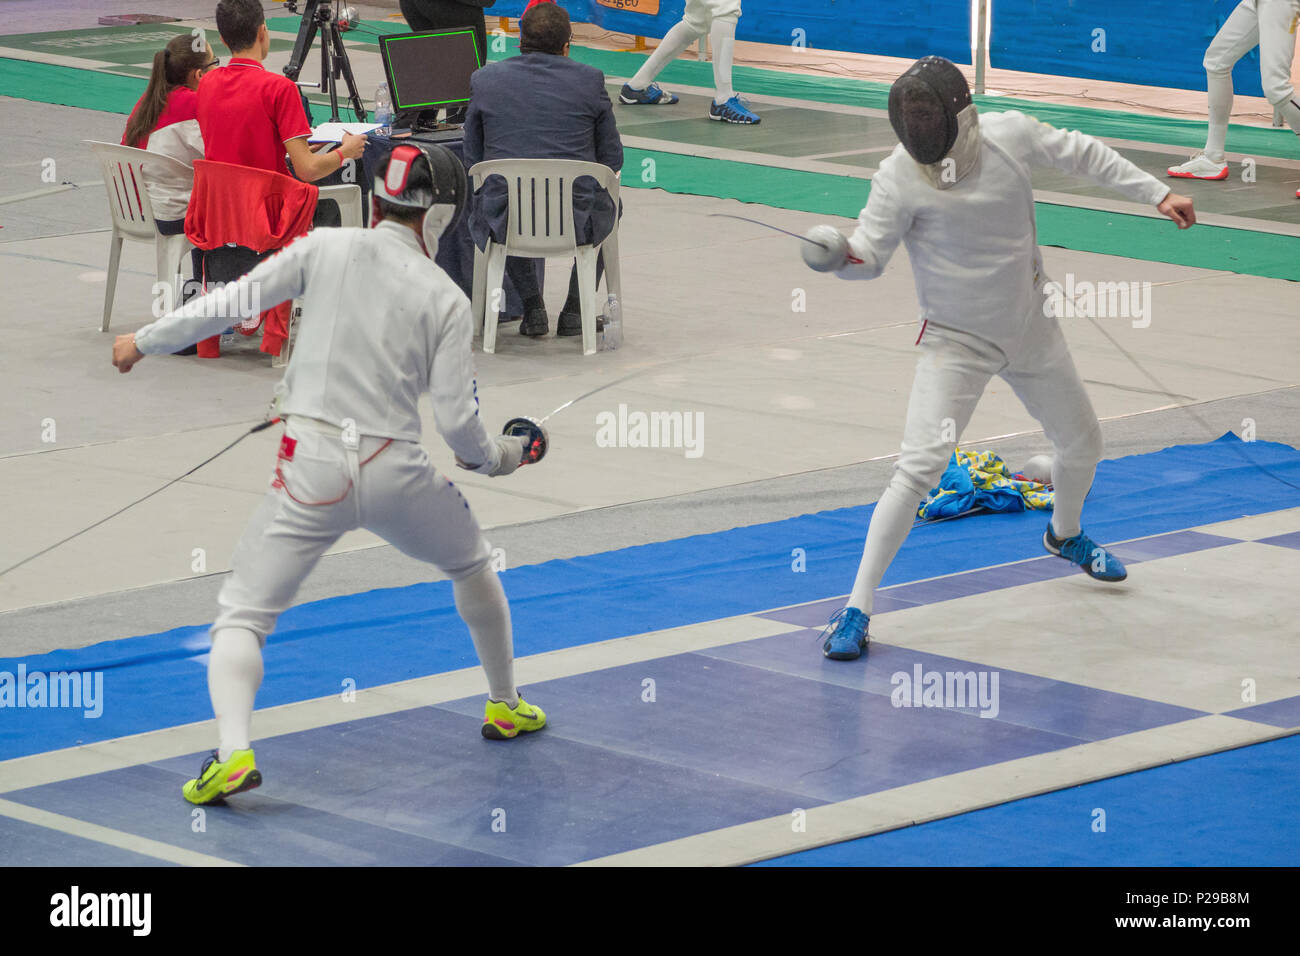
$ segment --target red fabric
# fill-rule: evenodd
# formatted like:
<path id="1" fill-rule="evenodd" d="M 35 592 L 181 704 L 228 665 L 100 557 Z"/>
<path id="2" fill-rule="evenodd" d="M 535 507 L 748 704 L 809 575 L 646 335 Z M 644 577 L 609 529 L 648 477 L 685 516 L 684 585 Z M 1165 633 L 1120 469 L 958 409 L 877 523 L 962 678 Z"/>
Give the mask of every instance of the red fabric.
<path id="1" fill-rule="evenodd" d="M 310 136 L 311 127 L 304 112 L 299 88 L 284 75 L 267 71 L 257 60 L 233 58 L 228 65 L 208 71 L 200 81 L 197 97 L 197 117 L 204 143 L 206 159 L 289 174 L 285 158 L 285 143 L 294 138 Z"/>
<path id="2" fill-rule="evenodd" d="M 151 131 L 155 131 L 178 122 L 197 119 L 198 93 L 184 86 L 178 86 L 171 90 L 166 101 L 164 109 Z M 141 137 L 136 143 L 126 144 L 126 134 L 125 130 L 120 144 L 140 149 L 147 148 L 148 136 Z M 139 109 L 143 98 L 143 94 L 129 116 L 127 128 Z"/>
<path id="3" fill-rule="evenodd" d="M 274 172 L 206 160 L 196 160 L 193 190 L 185 221 L 186 236 L 196 247 L 207 251 L 232 242 L 261 253 L 282 248 L 310 230 L 319 192 L 316 186 Z M 261 313 L 264 330 L 261 350 L 277 356 L 287 336 L 291 303 L 286 302 Z M 219 336 L 199 343 L 199 357 L 217 357 L 219 353 Z"/>
<path id="4" fill-rule="evenodd" d="M 314 214 L 319 191 L 315 185 L 266 170 L 203 159 L 194 161 L 195 179 L 185 223 L 186 237 L 200 249 L 209 250 L 228 243 L 235 243 L 261 253 L 282 247 L 308 231 Z"/>
<path id="5" fill-rule="evenodd" d="M 523 12 L 525 14 L 532 8 L 542 3 L 553 3 L 555 0 L 530 0 Z"/>

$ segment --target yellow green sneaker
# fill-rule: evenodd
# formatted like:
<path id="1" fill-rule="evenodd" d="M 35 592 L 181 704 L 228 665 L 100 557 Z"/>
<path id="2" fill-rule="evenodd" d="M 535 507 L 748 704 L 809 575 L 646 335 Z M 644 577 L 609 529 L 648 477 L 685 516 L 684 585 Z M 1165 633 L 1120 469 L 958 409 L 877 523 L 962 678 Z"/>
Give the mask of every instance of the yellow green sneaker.
<path id="1" fill-rule="evenodd" d="M 182 788 L 185 799 L 193 804 L 206 805 L 220 804 L 228 796 L 258 787 L 262 782 L 262 776 L 256 768 L 253 750 L 247 749 L 232 752 L 230 758 L 223 762 L 218 759 L 218 751 L 214 750 L 205 759 L 198 777 L 185 783 Z"/>
<path id="2" fill-rule="evenodd" d="M 489 700 L 486 705 L 484 721 L 482 725 L 482 737 L 494 740 L 510 739 L 522 732 L 531 732 L 539 730 L 546 726 L 546 714 L 539 708 L 529 704 L 520 697 L 517 706 L 512 709 L 505 702 Z"/>

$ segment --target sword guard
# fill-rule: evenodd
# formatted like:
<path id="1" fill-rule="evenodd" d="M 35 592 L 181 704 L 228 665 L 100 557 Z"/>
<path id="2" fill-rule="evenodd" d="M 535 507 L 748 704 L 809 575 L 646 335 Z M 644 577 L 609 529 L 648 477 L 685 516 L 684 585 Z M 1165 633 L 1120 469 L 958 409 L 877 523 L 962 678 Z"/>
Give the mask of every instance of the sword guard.
<path id="1" fill-rule="evenodd" d="M 535 464 L 543 459 L 549 449 L 549 435 L 544 425 L 539 421 L 530 417 L 516 417 L 507 422 L 503 430 L 504 435 L 521 438 L 525 441 L 521 465 Z"/>

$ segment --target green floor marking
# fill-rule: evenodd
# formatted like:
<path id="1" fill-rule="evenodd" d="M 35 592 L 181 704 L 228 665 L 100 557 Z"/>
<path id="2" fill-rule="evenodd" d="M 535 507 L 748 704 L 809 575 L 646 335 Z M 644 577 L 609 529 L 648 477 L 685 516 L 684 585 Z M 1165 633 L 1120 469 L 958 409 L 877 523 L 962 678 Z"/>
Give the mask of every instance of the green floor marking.
<path id="1" fill-rule="evenodd" d="M 136 26 L 124 26 L 0 36 L 0 46 L 36 53 L 122 64 L 151 65 L 153 56 L 178 34 L 190 34 L 194 28 L 179 24 L 151 24 Z M 216 31 L 212 30 L 205 37 L 216 55 L 224 60 L 230 53 L 221 43 Z M 293 41 L 273 37 L 270 44 L 273 51 L 290 50 Z"/>
<path id="2" fill-rule="evenodd" d="M 1177 236 L 1165 220 L 1038 203 L 1039 239 L 1047 245 L 1300 281 L 1300 238 L 1204 224 Z M 623 132 L 695 145 L 757 150 L 792 157 L 850 149 L 856 153 L 823 161 L 857 169 L 877 165 L 893 144 L 885 119 L 781 106 L 764 108 L 765 116 L 780 118 L 782 127 L 739 128 L 710 121 L 702 115 L 709 98 L 691 95 L 670 110 L 697 110 L 668 117 L 619 107 Z M 709 159 L 666 152 L 627 149 L 624 186 L 719 197 L 834 216 L 856 217 L 869 194 L 869 183 L 855 177 Z M 144 91 L 143 79 L 95 70 L 0 58 L 0 93 L 22 99 L 127 114 Z M 124 63 L 123 70 L 138 74 L 165 38 L 188 29 L 173 24 L 9 36 L 0 45 Z M 980 100 L 990 109 L 1020 108 L 1057 125 L 1075 125 L 1092 134 L 1176 146 L 1203 140 L 1203 123 L 1072 107 L 1056 107 L 999 97 Z M 884 109 L 888 84 L 795 75 L 742 67 L 737 72 L 753 92 L 823 102 L 847 102 Z M 1178 190 L 1230 206 L 1240 214 L 1300 222 L 1300 203 L 1260 207 L 1273 183 L 1281 197 L 1296 173 L 1260 166 L 1260 191 L 1231 193 L 1221 184 L 1178 181 Z M 1295 155 L 1295 137 L 1288 132 L 1232 126 L 1228 147 L 1241 150 L 1245 141 L 1264 145 L 1257 155 Z M 574 57 L 616 76 L 631 75 L 643 59 L 640 55 L 576 48 Z M 712 64 L 680 61 L 670 66 L 664 81 L 707 87 L 712 84 Z M 1086 196 L 1109 194 L 1101 188 L 1060 179 L 1049 171 L 1035 182 L 1040 188 Z M 297 32 L 298 18 L 278 17 L 270 21 L 277 33 Z M 404 23 L 365 23 L 368 30 L 385 33 L 407 32 Z M 373 33 L 358 30 L 347 33 L 348 42 L 378 43 Z M 509 38 L 504 52 L 492 49 L 489 59 L 501 59 L 517 51 L 517 39 Z M 645 160 L 654 162 L 654 181 L 642 181 Z M 1146 150 L 1122 150 L 1130 155 L 1160 153 L 1161 144 Z M 292 41 L 276 37 L 272 44 L 287 50 Z M 63 47 L 31 44 L 48 40 L 66 41 Z M 309 98 L 318 105 L 323 95 L 314 93 Z"/>

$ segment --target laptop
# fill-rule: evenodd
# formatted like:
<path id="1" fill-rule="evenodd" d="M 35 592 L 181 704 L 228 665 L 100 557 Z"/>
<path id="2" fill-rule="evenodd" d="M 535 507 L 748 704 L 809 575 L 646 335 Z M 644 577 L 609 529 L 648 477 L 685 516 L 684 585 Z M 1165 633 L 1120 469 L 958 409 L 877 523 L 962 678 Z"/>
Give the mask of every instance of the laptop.
<path id="1" fill-rule="evenodd" d="M 474 31 L 470 26 L 429 31 L 379 36 L 381 56 L 394 109 L 393 127 L 416 130 L 435 128 L 437 111 L 461 112 L 470 99 L 470 75 L 481 66 Z"/>

